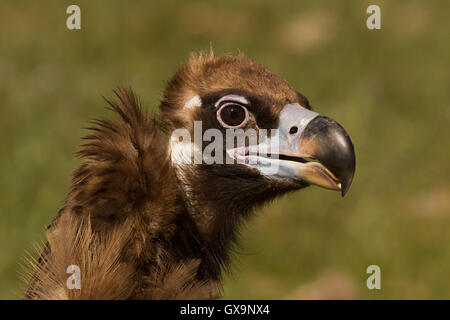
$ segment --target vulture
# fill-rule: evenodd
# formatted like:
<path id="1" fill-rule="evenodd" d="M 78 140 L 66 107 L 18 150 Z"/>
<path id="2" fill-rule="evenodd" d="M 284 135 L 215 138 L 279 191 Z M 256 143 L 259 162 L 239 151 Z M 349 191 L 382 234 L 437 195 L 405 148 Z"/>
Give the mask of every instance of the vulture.
<path id="1" fill-rule="evenodd" d="M 354 147 L 346 131 L 335 120 L 312 111 L 308 99 L 262 65 L 240 54 L 217 57 L 212 53 L 191 54 L 187 62 L 178 69 L 165 88 L 157 114 L 149 114 L 143 110 L 132 89 L 120 87 L 114 91 L 116 99 L 104 99 L 116 116 L 108 120 L 93 120 L 81 149 L 76 155 L 84 160 L 73 174 L 70 191 L 59 211 L 46 229 L 47 241 L 39 250 L 38 258 L 27 259 L 32 265 L 29 269 L 22 299 L 212 299 L 220 297 L 223 274 L 230 269 L 230 257 L 236 244 L 240 227 L 258 207 L 280 195 L 312 185 L 338 191 L 345 195 L 352 181 L 355 169 Z"/>

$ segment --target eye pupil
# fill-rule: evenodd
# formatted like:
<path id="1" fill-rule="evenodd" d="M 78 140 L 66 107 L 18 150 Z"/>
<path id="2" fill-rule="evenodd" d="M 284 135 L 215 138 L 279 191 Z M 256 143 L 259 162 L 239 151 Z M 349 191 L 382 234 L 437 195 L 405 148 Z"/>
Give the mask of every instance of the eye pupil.
<path id="1" fill-rule="evenodd" d="M 247 119 L 247 114 L 246 110 L 243 106 L 235 104 L 231 104 L 233 105 L 226 105 L 220 109 L 219 114 L 220 119 L 223 124 L 229 127 L 237 127 L 243 124 Z"/>
<path id="2" fill-rule="evenodd" d="M 240 114 L 239 115 L 239 111 L 237 111 L 234 107 L 230 107 L 230 117 L 234 119 L 238 118 Z"/>

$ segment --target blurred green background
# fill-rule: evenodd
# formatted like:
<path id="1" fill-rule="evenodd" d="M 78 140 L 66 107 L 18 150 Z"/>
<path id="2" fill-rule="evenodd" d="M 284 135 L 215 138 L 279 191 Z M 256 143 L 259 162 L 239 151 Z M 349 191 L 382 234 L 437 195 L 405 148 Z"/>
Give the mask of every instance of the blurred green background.
<path id="1" fill-rule="evenodd" d="M 88 118 L 110 116 L 100 95 L 112 96 L 111 90 L 118 85 L 131 85 L 149 109 L 156 110 L 165 82 L 192 51 L 209 50 L 210 44 L 217 55 L 242 52 L 267 66 L 307 96 L 316 110 L 339 121 L 351 135 L 357 151 L 357 172 L 350 193 L 343 199 L 336 193 L 313 187 L 284 197 L 265 207 L 243 230 L 240 252 L 234 259 L 234 274 L 226 279 L 224 298 L 376 298 L 450 298 L 450 30 L 448 1 L 248 1 L 235 0 L 194 2 L 180 1 L 76 1 L 82 12 L 82 31 L 66 30 L 66 9 L 73 1 L 27 1 L 1 0 L 0 8 L 0 298 L 20 297 L 19 262 L 33 243 L 44 238 L 43 228 L 56 213 L 67 194 L 72 172 L 79 163 L 72 154 L 78 150 Z M 366 29 L 366 9 L 369 4 L 380 4 L 382 29 L 373 31 Z M 381 267 L 381 290 L 368 290 L 366 268 L 373 263 Z"/>

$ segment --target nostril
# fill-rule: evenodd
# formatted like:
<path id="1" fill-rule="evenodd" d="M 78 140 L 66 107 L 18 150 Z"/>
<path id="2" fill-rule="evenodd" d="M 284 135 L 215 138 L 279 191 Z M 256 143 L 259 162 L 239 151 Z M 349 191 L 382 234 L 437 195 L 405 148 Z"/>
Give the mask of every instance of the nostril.
<path id="1" fill-rule="evenodd" d="M 296 134 L 298 131 L 298 127 L 296 126 L 294 126 L 290 128 L 289 133 L 292 135 Z"/>

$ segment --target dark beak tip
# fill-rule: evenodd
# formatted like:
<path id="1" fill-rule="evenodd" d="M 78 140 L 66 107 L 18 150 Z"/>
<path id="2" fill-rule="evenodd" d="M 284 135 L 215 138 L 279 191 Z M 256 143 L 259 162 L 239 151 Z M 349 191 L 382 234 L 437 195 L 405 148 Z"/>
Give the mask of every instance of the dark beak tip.
<path id="1" fill-rule="evenodd" d="M 347 193 L 350 188 L 351 182 L 351 181 L 348 183 L 342 183 L 341 186 L 341 196 L 344 197 Z"/>
<path id="2" fill-rule="evenodd" d="M 343 198 L 348 192 L 352 183 L 354 177 L 355 167 L 353 164 L 353 169 L 351 170 L 351 174 L 344 178 L 341 182 L 341 194 Z"/>
<path id="3" fill-rule="evenodd" d="M 348 190 L 342 189 L 341 192 L 341 197 L 343 198 L 347 192 L 349 190 L 347 189 Z"/>

